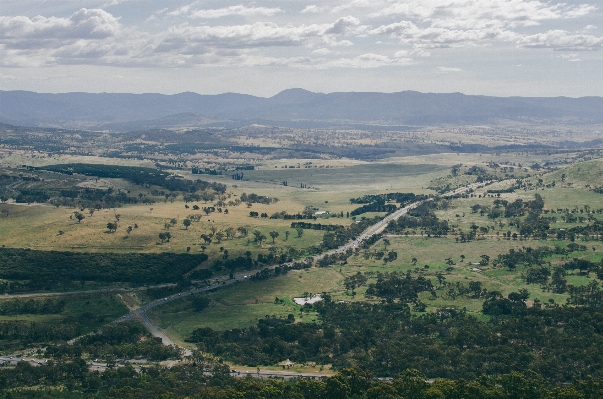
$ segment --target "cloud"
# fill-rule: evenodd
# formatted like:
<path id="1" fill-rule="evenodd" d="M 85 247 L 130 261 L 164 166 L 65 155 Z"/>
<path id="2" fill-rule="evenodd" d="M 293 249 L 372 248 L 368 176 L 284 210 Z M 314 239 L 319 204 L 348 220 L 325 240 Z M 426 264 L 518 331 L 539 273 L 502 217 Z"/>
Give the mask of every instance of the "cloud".
<path id="1" fill-rule="evenodd" d="M 280 8 L 252 7 L 248 7 L 240 5 L 217 9 L 205 9 L 192 11 L 190 15 L 191 18 L 202 18 L 211 19 L 234 15 L 239 16 L 252 16 L 256 15 L 267 16 L 271 16 L 283 12 Z"/>
<path id="2" fill-rule="evenodd" d="M 454 72 L 452 73 L 462 72 L 463 70 L 459 68 L 451 67 L 437 67 L 438 71 L 442 73 L 447 73 Z"/>
<path id="3" fill-rule="evenodd" d="M 272 7 L 258 1 L 209 9 L 205 0 L 191 1 L 173 10 L 165 8 L 155 12 L 145 20 L 154 22 L 146 25 L 142 22 L 148 13 L 136 25 L 130 15 L 122 20 L 118 16 L 98 8 L 83 8 L 66 17 L 44 16 L 0 16 L 0 65 L 13 67 L 67 64 L 85 64 L 162 67 L 206 65 L 284 65 L 305 68 L 326 68 L 333 67 L 370 68 L 392 65 L 409 65 L 421 57 L 429 57 L 440 49 L 499 45 L 507 48 L 546 49 L 573 53 L 603 48 L 603 38 L 598 36 L 595 26 L 573 21 L 571 26 L 585 26 L 578 31 L 568 31 L 566 20 L 580 18 L 592 14 L 596 7 L 541 0 L 444 0 L 440 1 L 410 0 L 401 1 L 387 0 L 339 0 L 306 5 L 299 14 L 287 13 L 288 8 Z M 262 22 L 235 23 L 241 19 L 231 16 L 262 17 Z M 455 68 L 439 67 L 438 72 L 455 72 Z M 106 4 L 118 4 L 127 0 L 104 0 Z M 347 15 L 336 19 L 332 12 L 343 12 Z M 579 57 L 563 57 L 570 62 Z M 329 23 L 324 18 L 334 17 Z M 541 28 L 546 20 L 547 29 Z"/>
<path id="4" fill-rule="evenodd" d="M 321 49 L 317 49 L 311 52 L 314 54 L 321 55 L 326 55 L 331 53 L 332 51 L 326 48 L 319 48 Z"/>
<path id="5" fill-rule="evenodd" d="M 259 22 L 254 24 L 230 26 L 192 26 L 186 23 L 170 29 L 159 42 L 154 51 L 160 53 L 176 52 L 182 54 L 189 54 L 204 53 L 211 48 L 236 49 L 244 49 L 274 47 L 293 47 L 302 46 L 307 39 L 320 36 L 325 30 L 324 26 L 315 25 L 294 27 L 290 26 L 282 26 L 268 22 Z"/>
<path id="6" fill-rule="evenodd" d="M 398 38 L 402 44 L 406 44 L 418 48 L 441 48 L 456 47 L 466 45 L 473 45 L 483 43 L 489 43 L 495 40 L 499 40 L 508 41 L 517 39 L 517 35 L 511 31 L 496 28 L 474 29 L 462 30 L 464 29 L 448 29 L 440 27 L 433 27 L 421 28 L 408 20 L 386 25 L 382 25 L 367 32 L 372 35 L 388 35 L 391 37 Z"/>
<path id="7" fill-rule="evenodd" d="M 328 29 L 323 33 L 327 34 L 344 35 L 350 32 L 355 28 L 360 25 L 360 20 L 352 16 L 340 17 L 329 29 Z"/>
<path id="8" fill-rule="evenodd" d="M 603 47 L 603 37 L 597 37 L 592 35 L 580 34 L 572 34 L 564 30 L 551 30 L 546 32 L 523 37 L 517 41 L 517 46 L 524 48 L 543 48 L 552 49 L 558 51 L 586 51 L 601 50 Z"/>
<path id="9" fill-rule="evenodd" d="M 104 39 L 115 36 L 120 29 L 119 20 L 112 15 L 100 9 L 88 9 L 82 8 L 67 18 L 47 17 L 39 16 L 30 19 L 24 16 L 9 17 L 5 16 L 0 17 L 0 42 L 7 47 L 17 49 L 25 49 L 55 47 L 78 40 L 95 40 Z"/>
<path id="10" fill-rule="evenodd" d="M 413 62 L 412 58 L 400 57 L 391 57 L 379 54 L 371 53 L 365 53 L 352 58 L 341 58 L 328 61 L 321 65 L 317 65 L 317 68 L 330 68 L 334 67 L 353 68 L 378 68 L 388 66 L 404 66 L 412 64 Z"/>
<path id="11" fill-rule="evenodd" d="M 570 62 L 577 62 L 582 61 L 579 57 L 578 59 L 578 54 L 574 53 L 570 53 L 566 54 L 562 54 L 561 53 L 560 58 L 565 59 Z"/>
<path id="12" fill-rule="evenodd" d="M 372 6 L 376 3 L 375 2 L 374 0 L 356 0 L 352 1 L 347 1 L 343 4 L 332 8 L 329 13 L 338 13 L 349 9 L 356 8 L 363 8 Z"/>
<path id="13" fill-rule="evenodd" d="M 398 16 L 426 21 L 445 21 L 450 24 L 466 21 L 473 21 L 486 20 L 527 25 L 537 24 L 543 20 L 550 20 L 564 18 L 577 18 L 588 14 L 597 9 L 593 5 L 580 5 L 574 6 L 563 3 L 544 2 L 539 0 L 500 0 L 496 1 L 486 0 L 448 0 L 444 2 L 433 2 L 421 0 L 407 0 L 403 2 L 397 2 L 367 15 L 371 18 L 376 18 L 390 16 Z"/>
<path id="14" fill-rule="evenodd" d="M 307 5 L 301 12 L 302 14 L 309 13 L 319 13 L 324 11 L 325 9 L 324 7 L 320 7 L 316 5 Z"/>

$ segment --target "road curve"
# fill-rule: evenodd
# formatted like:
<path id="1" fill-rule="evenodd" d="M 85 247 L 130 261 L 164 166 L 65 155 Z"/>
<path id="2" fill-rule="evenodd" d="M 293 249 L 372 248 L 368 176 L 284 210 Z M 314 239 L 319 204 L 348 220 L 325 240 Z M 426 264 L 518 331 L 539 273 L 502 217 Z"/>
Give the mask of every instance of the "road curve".
<path id="1" fill-rule="evenodd" d="M 115 320 L 114 323 L 122 322 L 134 319 L 139 319 L 155 337 L 161 338 L 164 345 L 177 345 L 158 327 L 153 324 L 146 314 L 148 310 L 175 300 L 199 293 L 206 292 L 228 286 L 247 279 L 247 275 L 252 275 L 261 270 L 245 271 L 246 276 L 242 274 L 235 275 L 233 279 L 226 280 L 204 287 L 175 294 L 149 303 Z M 344 252 L 357 247 L 365 240 L 371 236 L 383 232 L 390 221 L 396 220 L 410 210 L 429 200 L 420 201 L 413 203 L 390 214 L 380 221 L 366 229 L 360 236 L 338 248 L 316 256 L 312 259 L 316 260 L 320 259 L 327 255 Z M 490 182 L 484 182 L 482 183 L 475 183 L 452 191 L 443 195 L 443 197 L 447 197 L 457 195 L 484 186 Z M 186 354 L 190 355 L 190 351 L 186 348 L 182 348 Z M 291 265 L 291 263 L 286 263 L 282 265 Z"/>

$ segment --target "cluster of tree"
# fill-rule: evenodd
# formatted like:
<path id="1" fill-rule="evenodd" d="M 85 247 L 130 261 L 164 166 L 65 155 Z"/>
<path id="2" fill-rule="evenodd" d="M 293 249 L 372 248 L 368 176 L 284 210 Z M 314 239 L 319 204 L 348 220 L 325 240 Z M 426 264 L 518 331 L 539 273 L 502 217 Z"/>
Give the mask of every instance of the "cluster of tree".
<path id="1" fill-rule="evenodd" d="M 603 379 L 595 377 L 584 377 L 575 381 L 570 385 L 559 386 L 551 383 L 544 377 L 531 371 L 513 372 L 494 377 L 486 376 L 470 379 L 428 381 L 428 377 L 414 369 L 403 370 L 390 381 L 379 381 L 370 371 L 354 367 L 345 368 L 331 377 L 285 381 L 274 379 L 239 378 L 230 376 L 228 366 L 197 357 L 193 362 L 168 368 L 154 367 L 145 369 L 144 373 L 138 373 L 130 366 L 108 369 L 101 373 L 88 373 L 84 360 L 61 361 L 36 368 L 22 361 L 15 369 L 0 370 L 0 390 L 12 398 L 40 399 L 49 397 L 90 398 L 171 398 L 175 399 L 194 398 L 225 398 L 342 399 L 384 399 L 477 398 L 506 399 L 510 398 L 551 399 L 572 398 L 594 399 L 603 396 Z M 59 386 L 66 388 L 62 390 L 54 388 Z"/>
<path id="2" fill-rule="evenodd" d="M 222 175 L 222 171 L 221 171 L 214 169 L 206 168 L 192 167 L 191 172 L 193 174 L 199 174 L 218 175 Z"/>
<path id="3" fill-rule="evenodd" d="M 343 264 L 347 263 L 347 259 L 352 255 L 352 250 L 348 249 L 346 252 L 336 253 L 330 255 L 326 254 L 319 259 L 317 263 L 319 267 L 326 267 L 337 264 Z"/>
<path id="4" fill-rule="evenodd" d="M 392 220 L 388 225 L 386 229 L 386 233 L 395 234 L 407 233 L 409 229 L 420 229 L 424 231 L 429 235 L 438 237 L 447 234 L 450 230 L 450 228 L 447 221 L 439 219 L 433 211 L 438 205 L 438 203 L 434 201 L 428 201 L 411 210 L 405 215 L 400 216 L 397 220 Z"/>
<path id="5" fill-rule="evenodd" d="M 16 299 L 14 300 L 9 300 L 0 302 L 0 315 L 34 314 L 54 314 L 61 313 L 64 309 L 66 304 L 65 300 L 50 299 L 38 300 L 31 299 L 27 300 L 21 299 Z"/>
<path id="6" fill-rule="evenodd" d="M 369 212 L 383 212 L 390 213 L 394 212 L 399 208 L 394 204 L 385 204 L 377 202 L 375 202 L 368 204 L 364 205 L 351 211 L 350 216 L 357 216 Z"/>
<path id="7" fill-rule="evenodd" d="M 576 238 L 581 236 L 585 240 L 589 240 L 590 236 L 594 236 L 599 237 L 603 236 L 603 222 L 596 220 L 591 224 L 589 224 L 582 226 L 575 226 L 570 228 L 564 229 L 555 229 L 554 231 L 557 239 L 561 240 L 565 240 L 567 239 L 573 242 Z M 566 222 L 570 223 L 574 223 L 579 220 L 568 221 L 571 219 L 567 218 L 566 217 Z"/>
<path id="8" fill-rule="evenodd" d="M 351 290 L 353 293 L 356 288 L 367 285 L 368 277 L 360 272 L 357 272 L 357 273 L 353 275 L 347 276 L 344 279 L 344 287 L 346 290 L 346 292 Z"/>
<path id="9" fill-rule="evenodd" d="M 251 258 L 252 253 L 248 250 L 244 256 L 239 256 L 235 258 L 224 258 L 215 260 L 210 268 L 217 271 L 222 270 L 228 270 L 232 273 L 237 270 L 250 270 L 279 263 L 291 262 L 293 254 L 284 252 L 278 253 L 277 248 L 270 248 L 267 254 L 259 253 L 255 259 Z"/>
<path id="10" fill-rule="evenodd" d="M 522 289 L 517 292 L 513 292 L 509 294 L 507 298 L 504 298 L 500 292 L 496 291 L 487 293 L 487 298 L 482 305 L 482 312 L 487 315 L 497 316 L 506 315 L 514 315 L 521 317 L 527 307 L 525 301 L 529 298 L 529 293 L 526 289 Z M 540 304 L 536 302 L 535 307 L 539 308 Z"/>
<path id="11" fill-rule="evenodd" d="M 489 173 L 485 168 L 477 166 L 473 166 L 463 173 L 466 175 L 472 175 L 476 176 L 476 182 L 494 181 L 499 180 L 499 176 Z"/>
<path id="12" fill-rule="evenodd" d="M 365 229 L 381 220 L 382 218 L 378 216 L 374 218 L 367 218 L 343 228 L 339 228 L 332 231 L 328 231 L 324 234 L 320 249 L 325 250 L 338 248 L 349 241 L 354 239 L 362 233 Z"/>
<path id="13" fill-rule="evenodd" d="M 413 193 L 386 193 L 388 194 L 371 195 L 367 195 L 357 198 L 351 198 L 350 201 L 353 204 L 364 204 L 364 205 L 353 210 L 349 215 L 354 216 L 369 212 L 385 212 L 390 213 L 395 211 L 399 208 L 394 204 L 385 203 L 394 201 L 400 203 L 401 208 L 409 203 L 427 199 L 428 197 L 424 195 L 416 195 Z"/>
<path id="14" fill-rule="evenodd" d="M 300 228 L 303 229 L 319 230 L 328 231 L 332 231 L 346 228 L 342 225 L 326 224 L 317 223 L 299 222 L 292 222 L 290 227 L 294 229 Z"/>
<path id="15" fill-rule="evenodd" d="M 195 330 L 189 339 L 201 349 L 241 364 L 252 366 L 275 364 L 286 358 L 298 363 L 310 361 L 332 364 L 336 367 L 346 367 L 354 364 L 383 376 L 393 376 L 408 368 L 416 368 L 431 378 L 475 378 L 482 375 L 496 376 L 515 371 L 533 370 L 546 376 L 547 380 L 554 382 L 568 382 L 587 375 L 603 376 L 603 355 L 598 348 L 603 344 L 603 312 L 596 308 L 536 307 L 526 308 L 521 292 L 506 298 L 495 296 L 486 300 L 483 308 L 492 315 L 490 321 L 483 321 L 453 308 L 441 309 L 434 313 L 412 316 L 407 303 L 395 302 L 378 304 L 365 302 L 335 303 L 326 295 L 323 301 L 304 307 L 318 312 L 321 323 L 269 324 L 264 323 L 245 329 L 236 329 L 220 332 L 205 328 Z"/>
<path id="16" fill-rule="evenodd" d="M 51 197 L 49 193 L 45 190 L 41 189 L 28 189 L 24 188 L 18 190 L 18 194 L 16 195 L 15 200 L 18 203 L 44 203 L 48 201 Z"/>
<path id="17" fill-rule="evenodd" d="M 312 212 L 306 212 L 293 214 L 289 214 L 285 211 L 280 211 L 282 212 L 277 212 L 273 213 L 270 217 L 270 219 L 274 219 L 295 220 L 311 219 L 315 220 L 317 219 L 313 214 Z"/>
<path id="18" fill-rule="evenodd" d="M 104 178 L 121 178 L 138 185 L 149 186 L 158 186 L 173 191 L 179 191 L 193 193 L 197 191 L 201 191 L 212 190 L 217 193 L 224 193 L 226 190 L 226 186 L 220 183 L 197 180 L 193 181 L 175 177 L 158 169 L 128 166 L 85 164 L 72 163 L 74 164 L 66 164 L 50 165 L 38 168 L 38 169 L 71 175 L 75 173 L 90 176 L 94 176 Z"/>
<path id="19" fill-rule="evenodd" d="M 431 281 L 421 276 L 413 279 L 409 270 L 405 275 L 395 272 L 382 274 L 378 272 L 376 283 L 369 284 L 366 293 L 367 298 L 377 297 L 386 301 L 387 303 L 391 303 L 397 300 L 402 303 L 418 303 L 418 293 L 428 291 L 432 291 L 434 288 Z"/>
<path id="20" fill-rule="evenodd" d="M 513 270 L 520 265 L 529 266 L 542 264 L 545 258 L 553 254 L 554 250 L 548 247 L 539 247 L 535 249 L 529 246 L 527 247 L 523 247 L 517 250 L 511 248 L 507 254 L 499 254 L 493 262 L 494 267 L 506 267 L 510 270 Z"/>
<path id="21" fill-rule="evenodd" d="M 568 289 L 570 296 L 567 300 L 568 304 L 583 306 L 590 308 L 599 308 L 603 307 L 603 292 L 597 281 L 591 281 L 590 283 L 584 286 L 577 286 L 569 285 Z"/>
<path id="22" fill-rule="evenodd" d="M 410 203 L 427 199 L 429 196 L 421 195 L 416 195 L 413 193 L 404 193 L 394 192 L 396 193 L 375 194 L 371 194 L 356 198 L 351 198 L 350 201 L 351 204 L 368 204 L 376 202 L 382 203 L 391 202 L 395 202 L 400 203 L 402 207 Z"/>
<path id="23" fill-rule="evenodd" d="M 278 202 L 278 198 L 273 198 L 265 196 L 258 195 L 254 193 L 249 194 L 243 193 L 242 193 L 240 197 L 241 202 L 248 203 L 254 203 L 267 204 L 267 205 Z"/>
<path id="24" fill-rule="evenodd" d="M 251 276 L 251 280 L 266 280 L 283 275 L 287 275 L 288 271 L 292 269 L 292 267 L 285 265 L 277 266 L 273 268 L 265 268 Z"/>
<path id="25" fill-rule="evenodd" d="M 23 320 L 8 320 L 0 321 L 0 347 L 2 350 L 18 348 L 24 348 L 33 344 L 48 343 L 59 341 L 65 341 L 82 334 L 84 330 L 81 322 L 72 319 L 67 318 L 51 323 L 45 323 L 31 322 Z M 93 317 L 93 315 L 87 315 Z"/>
<path id="26" fill-rule="evenodd" d="M 84 353 L 91 357 L 107 359 L 112 357 L 130 359 L 141 358 L 158 361 L 170 359 L 180 359 L 182 350 L 174 346 L 164 346 L 160 338 L 154 338 L 141 323 L 133 321 L 120 323 L 109 324 L 96 333 L 87 335 L 77 340 L 74 344 L 56 345 L 50 345 L 46 348 L 45 356 L 51 358 L 80 358 Z"/>
<path id="27" fill-rule="evenodd" d="M 177 282 L 184 274 L 194 269 L 208 258 L 206 254 L 183 254 L 161 253 L 154 254 L 132 253 L 83 253 L 60 251 L 45 251 L 11 248 L 0 248 L 0 278 L 22 280 L 63 281 L 61 280 L 85 281 L 148 283 Z"/>

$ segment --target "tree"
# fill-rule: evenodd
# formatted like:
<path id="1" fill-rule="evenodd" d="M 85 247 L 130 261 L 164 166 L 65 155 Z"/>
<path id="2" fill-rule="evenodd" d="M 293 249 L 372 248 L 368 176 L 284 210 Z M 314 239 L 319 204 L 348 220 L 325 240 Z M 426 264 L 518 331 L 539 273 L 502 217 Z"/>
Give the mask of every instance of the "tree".
<path id="1" fill-rule="evenodd" d="M 383 239 L 384 249 L 386 251 L 388 246 L 390 245 L 390 240 L 388 239 Z"/>
<path id="2" fill-rule="evenodd" d="M 298 228 L 296 229 L 297 235 L 297 237 L 300 238 L 303 236 L 304 232 L 302 228 Z"/>
<path id="3" fill-rule="evenodd" d="M 288 231 L 285 231 L 285 237 L 286 237 L 285 241 L 287 241 L 290 234 L 290 231 L 286 230 Z"/>
<path id="4" fill-rule="evenodd" d="M 75 218 L 78 222 L 78 224 L 82 222 L 81 221 L 86 217 L 81 213 L 76 211 L 75 213 L 74 211 L 74 216 Z"/>
<path id="5" fill-rule="evenodd" d="M 267 237 L 258 230 L 254 230 L 253 232 L 254 238 L 254 242 L 256 242 L 260 245 Z"/>
<path id="6" fill-rule="evenodd" d="M 198 312 L 203 310 L 208 307 L 211 302 L 211 300 L 206 296 L 195 296 L 192 301 L 192 304 L 194 311 Z"/>
<path id="7" fill-rule="evenodd" d="M 169 242 L 170 242 L 171 237 L 172 239 L 171 233 L 167 232 L 161 232 L 160 234 L 159 232 L 159 237 L 162 243 L 166 241 Z"/>
<path id="8" fill-rule="evenodd" d="M 184 225 L 186 230 L 188 230 L 188 228 L 191 224 L 191 220 L 187 218 L 183 220 L 183 225 Z"/>
<path id="9" fill-rule="evenodd" d="M 484 254 L 480 256 L 481 259 L 479 263 L 482 266 L 487 266 L 490 260 L 490 257 L 487 255 Z"/>
<path id="10" fill-rule="evenodd" d="M 115 232 L 118 227 L 117 223 L 113 222 L 108 222 L 106 226 L 110 233 L 111 232 Z"/>
<path id="11" fill-rule="evenodd" d="M 233 239 L 235 236 L 236 232 L 234 228 L 232 227 L 227 227 L 229 228 L 225 229 L 225 232 L 227 239 Z"/>
<path id="12" fill-rule="evenodd" d="M 241 235 L 241 237 L 247 237 L 249 232 L 247 227 L 243 226 L 239 226 L 237 229 L 237 230 Z"/>
<path id="13" fill-rule="evenodd" d="M 167 237 L 166 239 L 166 233 L 162 232 L 161 231 L 158 235 L 158 236 L 162 243 L 166 241 Z"/>
<path id="14" fill-rule="evenodd" d="M 127 234 L 130 235 L 130 233 L 131 233 L 133 229 L 132 226 L 128 226 L 126 230 Z"/>
<path id="15" fill-rule="evenodd" d="M 223 232 L 219 231 L 215 233 L 215 237 L 218 243 L 220 243 L 222 239 L 223 239 L 225 234 Z"/>
<path id="16" fill-rule="evenodd" d="M 416 265 L 418 261 L 418 259 L 414 257 L 413 257 L 411 261 L 413 266 L 417 266 Z"/>
<path id="17" fill-rule="evenodd" d="M 175 218 L 171 218 L 170 220 L 170 224 L 173 226 L 175 226 L 177 223 L 177 219 Z"/>
<path id="18" fill-rule="evenodd" d="M 276 231 L 272 231 L 268 233 L 273 240 L 273 244 L 275 243 L 275 239 L 279 236 L 279 233 Z"/>

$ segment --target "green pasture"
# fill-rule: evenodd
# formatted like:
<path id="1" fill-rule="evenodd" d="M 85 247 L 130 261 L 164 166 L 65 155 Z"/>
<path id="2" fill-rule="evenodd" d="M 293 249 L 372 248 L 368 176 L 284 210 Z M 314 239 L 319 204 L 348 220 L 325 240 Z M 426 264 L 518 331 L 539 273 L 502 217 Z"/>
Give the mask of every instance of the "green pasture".
<path id="1" fill-rule="evenodd" d="M 190 335 L 195 328 L 208 327 L 218 330 L 249 327 L 257 324 L 257 320 L 266 316 L 275 317 L 285 317 L 289 314 L 294 314 L 298 321 L 317 321 L 316 316 L 311 313 L 300 314 L 301 307 L 293 302 L 294 297 L 303 297 L 304 293 L 315 294 L 323 292 L 333 292 L 341 289 L 338 284 L 343 278 L 336 268 L 313 269 L 298 271 L 291 271 L 287 275 L 264 281 L 249 280 L 214 292 L 209 294 L 213 301 L 208 310 L 197 313 L 193 311 L 190 299 L 184 298 L 156 308 L 149 312 L 149 317 L 161 327 L 181 340 Z M 274 303 L 277 297 L 285 302 Z"/>

